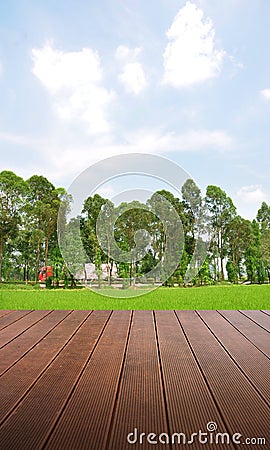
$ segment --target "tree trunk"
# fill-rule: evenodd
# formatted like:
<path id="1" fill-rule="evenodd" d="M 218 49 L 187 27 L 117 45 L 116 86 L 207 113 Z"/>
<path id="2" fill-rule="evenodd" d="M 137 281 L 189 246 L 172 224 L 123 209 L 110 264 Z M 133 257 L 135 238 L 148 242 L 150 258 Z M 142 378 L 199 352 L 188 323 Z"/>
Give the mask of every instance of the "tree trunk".
<path id="1" fill-rule="evenodd" d="M 76 287 L 76 284 L 75 279 L 73 274 L 70 274 L 71 280 L 71 286 L 69 287 L 74 288 Z"/>
<path id="2" fill-rule="evenodd" d="M 49 241 L 49 237 L 46 237 L 45 244 L 45 266 L 47 266 L 48 262 L 48 255 Z"/>
<path id="3" fill-rule="evenodd" d="M 218 269 L 219 271 L 218 262 L 218 257 L 214 257 L 214 275 L 215 281 L 218 281 Z"/>
<path id="4" fill-rule="evenodd" d="M 218 248 L 220 259 L 221 278 L 221 279 L 223 282 L 225 277 L 224 274 L 224 264 L 223 247 L 222 232 L 220 229 L 218 237 Z"/>
<path id="5" fill-rule="evenodd" d="M 132 261 L 131 259 L 130 265 L 130 269 L 129 273 L 130 283 L 129 283 L 131 287 L 132 283 Z"/>
<path id="6" fill-rule="evenodd" d="M 223 282 L 225 278 L 224 271 L 224 258 L 222 257 L 220 258 L 221 264 L 221 279 Z"/>
<path id="7" fill-rule="evenodd" d="M 112 265 L 110 253 L 111 249 L 110 240 L 107 235 L 108 248 L 107 263 L 107 264 L 109 268 L 108 275 L 108 285 L 111 286 L 112 282 Z"/>
<path id="8" fill-rule="evenodd" d="M 109 276 L 109 284 L 111 287 L 112 283 L 112 279 L 113 265 L 113 259 L 110 258 L 110 262 L 109 265 L 110 263 Z"/>
<path id="9" fill-rule="evenodd" d="M 132 228 L 130 226 L 129 233 L 129 241 L 130 253 L 130 257 L 132 253 L 132 248 L 133 238 L 134 232 Z M 133 265 L 132 260 L 132 258 L 129 259 L 131 259 L 130 264 L 129 277 L 130 281 L 129 279 L 129 284 L 131 287 L 132 283 L 132 268 L 133 270 L 132 263 Z"/>
<path id="10" fill-rule="evenodd" d="M 40 246 L 41 238 L 40 240 L 40 235 L 38 232 L 38 238 L 37 249 L 36 266 L 36 284 L 38 281 L 39 270 L 40 262 Z"/>

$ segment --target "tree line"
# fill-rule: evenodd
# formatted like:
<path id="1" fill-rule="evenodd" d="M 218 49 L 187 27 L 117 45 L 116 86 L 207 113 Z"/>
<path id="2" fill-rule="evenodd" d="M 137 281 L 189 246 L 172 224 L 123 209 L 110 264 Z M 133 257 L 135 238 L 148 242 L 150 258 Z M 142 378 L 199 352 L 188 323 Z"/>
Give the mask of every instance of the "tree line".
<path id="1" fill-rule="evenodd" d="M 263 202 L 253 222 L 239 216 L 231 198 L 218 186 L 209 185 L 204 196 L 193 180 L 187 180 L 181 190 L 181 200 L 168 191 L 162 190 L 155 193 L 144 204 L 136 200 L 116 206 L 111 202 L 97 194 L 86 199 L 80 215 L 70 220 L 66 225 L 70 231 L 79 224 L 81 240 L 88 260 L 95 264 L 96 272 L 100 276 L 102 263 L 106 263 L 109 268 L 108 282 L 112 282 L 113 248 L 112 235 L 104 230 L 104 235 L 97 237 L 96 224 L 100 213 L 111 222 L 114 238 L 119 248 L 133 255 L 129 262 L 116 262 L 118 277 L 131 280 L 151 272 L 164 257 L 166 245 L 166 234 L 164 230 L 164 223 L 167 219 L 166 209 L 163 218 L 155 216 L 156 195 L 161 195 L 176 211 L 181 221 L 183 229 L 183 245 L 180 259 L 174 272 L 166 281 L 167 285 L 184 285 L 186 274 L 202 231 L 209 236 L 210 244 L 205 258 L 198 273 L 192 280 L 192 284 L 209 284 L 227 280 L 235 284 L 245 280 L 251 283 L 261 283 L 270 282 L 270 206 Z M 72 200 L 64 188 L 57 188 L 43 176 L 35 175 L 26 180 L 10 171 L 1 171 L 0 176 L 0 281 L 37 281 L 41 266 L 53 265 L 55 282 L 72 275 L 66 266 L 59 247 L 57 235 L 58 212 L 61 204 L 66 216 Z M 76 251 L 76 240 L 70 243 L 74 257 L 74 268 L 81 257 Z M 107 252 L 100 244 L 100 240 L 106 243 Z M 148 238 L 147 252 L 144 245 Z M 144 248 L 144 256 L 139 254 Z"/>

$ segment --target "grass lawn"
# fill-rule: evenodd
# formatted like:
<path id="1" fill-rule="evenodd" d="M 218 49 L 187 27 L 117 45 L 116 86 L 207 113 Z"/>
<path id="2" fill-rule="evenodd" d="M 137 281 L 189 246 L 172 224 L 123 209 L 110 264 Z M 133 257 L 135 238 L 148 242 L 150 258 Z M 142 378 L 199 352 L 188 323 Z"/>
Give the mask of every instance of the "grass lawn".
<path id="1" fill-rule="evenodd" d="M 154 309 L 269 309 L 270 301 L 270 285 L 237 285 L 235 286 L 217 286 L 193 288 L 161 288 L 139 297 L 129 298 L 116 298 L 104 297 L 85 288 L 78 290 L 49 290 L 27 289 L 0 289 L 0 309 L 73 309 L 81 310 L 96 309 L 122 309 L 126 310 L 133 309 L 149 310 Z"/>

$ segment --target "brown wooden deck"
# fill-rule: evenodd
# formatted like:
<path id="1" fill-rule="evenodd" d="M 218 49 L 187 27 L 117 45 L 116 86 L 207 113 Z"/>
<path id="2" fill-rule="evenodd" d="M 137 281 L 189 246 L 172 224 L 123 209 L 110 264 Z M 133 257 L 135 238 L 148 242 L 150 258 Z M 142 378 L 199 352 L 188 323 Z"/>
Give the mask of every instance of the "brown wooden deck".
<path id="1" fill-rule="evenodd" d="M 266 438 L 264 445 L 254 439 L 248 448 L 270 448 L 270 311 L 63 311 L 0 311 L 0 450 L 62 449 L 67 450 L 80 449 L 99 450 L 147 449 L 152 448 L 235 449 L 241 447 L 246 438 Z M 195 443 L 178 444 L 171 439 L 173 433 L 185 433 L 187 441 L 193 432 L 206 432 L 208 422 L 215 422 L 218 427 L 211 435 L 216 440 L 216 433 L 241 434 L 241 444 L 210 444 L 211 432 L 207 434 L 208 444 L 202 444 L 194 437 Z M 129 443 L 126 436 L 136 428 L 138 432 L 137 443 Z M 149 443 L 146 436 L 150 433 L 156 433 L 148 439 L 158 443 Z M 171 442 L 165 445 L 168 436 Z M 135 441 L 135 434 L 129 437 Z"/>

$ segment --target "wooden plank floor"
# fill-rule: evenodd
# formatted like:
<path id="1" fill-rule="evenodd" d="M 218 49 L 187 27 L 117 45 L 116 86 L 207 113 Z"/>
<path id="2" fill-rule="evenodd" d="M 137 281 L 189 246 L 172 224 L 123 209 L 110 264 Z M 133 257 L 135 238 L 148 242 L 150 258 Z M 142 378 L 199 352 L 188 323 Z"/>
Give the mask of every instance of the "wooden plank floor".
<path id="1" fill-rule="evenodd" d="M 0 311 L 0 450 L 62 449 L 66 450 L 112 450 L 161 448 L 234 449 L 251 441 L 249 448 L 270 448 L 270 311 Z M 231 442 L 234 433 L 241 433 L 240 444 Z M 200 430 L 208 443 L 201 443 L 198 435 L 190 436 Z M 225 443 L 217 442 L 217 433 L 224 433 Z"/>

